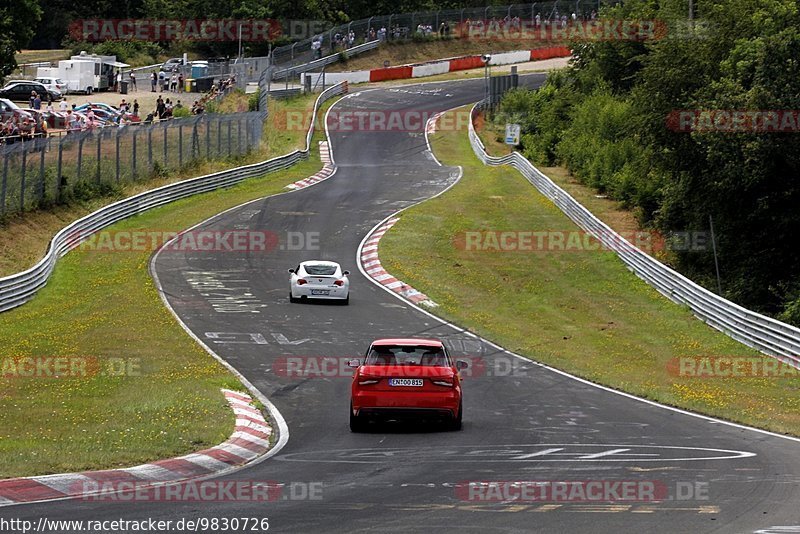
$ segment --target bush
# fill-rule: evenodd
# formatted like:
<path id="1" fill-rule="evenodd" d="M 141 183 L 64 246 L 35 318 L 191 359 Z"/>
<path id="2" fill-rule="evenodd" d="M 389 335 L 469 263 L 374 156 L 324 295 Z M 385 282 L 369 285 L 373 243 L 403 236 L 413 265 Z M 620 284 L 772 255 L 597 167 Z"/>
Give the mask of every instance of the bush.
<path id="1" fill-rule="evenodd" d="M 173 108 L 173 117 L 176 118 L 182 118 L 189 117 L 191 114 L 190 110 L 186 106 L 182 106 L 178 108 Z"/>

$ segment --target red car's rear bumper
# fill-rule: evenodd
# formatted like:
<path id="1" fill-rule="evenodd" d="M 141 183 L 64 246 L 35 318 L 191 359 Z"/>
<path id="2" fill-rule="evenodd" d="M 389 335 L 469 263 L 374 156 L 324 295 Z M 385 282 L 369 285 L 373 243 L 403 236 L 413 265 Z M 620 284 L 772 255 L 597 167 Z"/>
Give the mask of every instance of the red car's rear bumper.
<path id="1" fill-rule="evenodd" d="M 395 392 L 379 391 L 359 391 L 353 393 L 352 400 L 354 415 L 367 415 L 401 417 L 448 416 L 453 417 L 457 416 L 461 398 L 461 391 L 454 388 L 446 390 L 432 392 L 410 391 L 399 391 Z"/>

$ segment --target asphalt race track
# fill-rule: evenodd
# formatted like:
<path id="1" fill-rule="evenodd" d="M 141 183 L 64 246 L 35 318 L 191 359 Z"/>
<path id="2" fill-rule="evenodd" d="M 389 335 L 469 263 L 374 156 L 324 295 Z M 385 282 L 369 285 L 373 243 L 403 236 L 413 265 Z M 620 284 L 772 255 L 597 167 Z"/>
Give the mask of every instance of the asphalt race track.
<path id="1" fill-rule="evenodd" d="M 338 168 L 333 177 L 310 188 L 249 203 L 203 224 L 202 229 L 251 229 L 312 238 L 318 235 L 319 251 L 276 249 L 270 253 L 160 253 L 154 265 L 170 305 L 193 332 L 246 377 L 275 404 L 289 426 L 289 441 L 274 457 L 228 476 L 226 480 L 279 482 L 291 489 L 274 502 L 107 502 L 64 501 L 2 508 L 0 517 L 66 519 L 171 519 L 207 517 L 269 517 L 270 530 L 285 532 L 425 532 L 443 529 L 465 532 L 751 532 L 772 527 L 800 525 L 800 442 L 676 412 L 598 388 L 512 357 L 431 318 L 364 278 L 356 264 L 356 250 L 367 232 L 391 213 L 441 192 L 458 178 L 458 169 L 439 166 L 427 149 L 423 123 L 415 132 L 330 131 L 332 153 Z M 488 363 L 479 375 L 465 378 L 464 429 L 460 432 L 439 431 L 435 426 L 385 425 L 365 434 L 352 434 L 348 428 L 349 377 L 341 376 L 294 378 L 279 370 L 286 357 L 345 357 L 361 355 L 373 338 L 415 335 L 445 338 L 455 355 L 481 356 Z M 658 487 L 669 497 L 655 502 L 599 502 L 577 498 L 547 502 L 486 502 L 468 492 L 469 481 L 636 481 Z M 441 111 L 481 99 L 485 83 L 480 79 L 356 92 L 334 105 L 333 110 Z M 350 305 L 288 303 L 288 268 L 313 257 L 337 260 L 352 273 Z M 540 85 L 543 74 L 522 77 L 526 85 Z M 322 487 L 312 500 L 306 490 Z"/>

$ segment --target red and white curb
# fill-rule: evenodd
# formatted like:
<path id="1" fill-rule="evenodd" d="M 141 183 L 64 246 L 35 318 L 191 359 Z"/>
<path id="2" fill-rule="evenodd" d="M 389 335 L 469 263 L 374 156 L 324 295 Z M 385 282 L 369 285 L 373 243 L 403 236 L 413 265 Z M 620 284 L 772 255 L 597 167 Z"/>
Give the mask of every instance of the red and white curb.
<path id="1" fill-rule="evenodd" d="M 17 478 L 0 480 L 0 507 L 17 504 L 77 497 L 109 492 L 108 488 L 118 488 L 131 487 L 142 488 L 205 478 L 245 465 L 269 451 L 272 429 L 248 394 L 229 390 L 221 390 L 235 415 L 235 428 L 228 440 L 214 447 L 176 458 L 161 460 L 129 468 Z"/>
<path id="2" fill-rule="evenodd" d="M 436 130 L 436 126 L 439 119 L 443 116 L 445 112 L 438 112 L 431 117 L 426 124 L 426 135 L 431 135 L 435 134 Z"/>
<path id="3" fill-rule="evenodd" d="M 335 169 L 330 154 L 330 149 L 327 141 L 320 141 L 319 144 L 320 154 L 320 158 L 323 165 L 322 169 L 315 174 L 305 179 L 297 181 L 286 186 L 287 189 L 294 190 L 301 189 L 318 183 L 330 177 L 333 173 Z"/>
<path id="4" fill-rule="evenodd" d="M 389 274 L 382 266 L 378 256 L 378 243 L 383 236 L 400 218 L 392 218 L 376 228 L 366 239 L 360 252 L 360 260 L 363 268 L 367 275 L 375 281 L 415 304 L 420 304 L 431 308 L 439 306 L 427 296 Z"/>

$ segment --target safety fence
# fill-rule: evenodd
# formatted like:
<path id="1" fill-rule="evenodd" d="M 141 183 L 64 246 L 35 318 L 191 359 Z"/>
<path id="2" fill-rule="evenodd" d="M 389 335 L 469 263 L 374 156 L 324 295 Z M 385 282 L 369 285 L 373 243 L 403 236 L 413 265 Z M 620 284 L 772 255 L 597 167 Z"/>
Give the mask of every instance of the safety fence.
<path id="1" fill-rule="evenodd" d="M 288 154 L 265 161 L 174 183 L 133 196 L 108 205 L 72 223 L 59 231 L 51 241 L 44 257 L 33 267 L 23 272 L 0 278 L 0 312 L 12 309 L 31 299 L 47 282 L 59 258 L 77 246 L 92 233 L 130 216 L 190 196 L 231 186 L 244 180 L 289 167 L 309 156 L 311 140 L 315 129 L 317 112 L 320 105 L 329 99 L 347 91 L 347 83 L 342 83 L 328 89 L 320 94 L 315 102 L 313 118 L 307 132 L 305 148 L 296 150 Z"/>
<path id="2" fill-rule="evenodd" d="M 430 26 L 433 33 L 437 33 L 442 23 L 446 23 L 454 32 L 457 26 L 469 21 L 486 21 L 518 18 L 522 20 L 533 21 L 537 15 L 544 21 L 552 21 L 565 15 L 570 18 L 574 12 L 577 18 L 584 20 L 589 18 L 592 11 L 599 11 L 600 5 L 599 0 L 558 0 L 523 4 L 516 4 L 430 11 L 374 16 L 332 27 L 317 35 L 286 45 L 275 48 L 272 52 L 272 64 L 284 69 L 289 65 L 304 63 L 314 60 L 316 51 L 312 49 L 312 42 L 322 36 L 322 53 L 328 55 L 346 49 L 336 44 L 336 35 L 346 37 L 352 32 L 355 37 L 355 44 L 368 42 L 375 39 L 380 28 L 386 28 L 385 40 L 389 41 L 413 39 L 419 26 Z M 373 37 L 370 31 L 376 32 Z"/>
<path id="3" fill-rule="evenodd" d="M 470 119 L 469 138 L 474 152 L 481 161 L 490 166 L 510 165 L 516 169 L 535 187 L 558 207 L 581 228 L 595 237 L 605 246 L 614 251 L 630 270 L 669 299 L 678 304 L 688 306 L 699 319 L 744 344 L 800 368 L 800 329 L 744 308 L 704 288 L 637 248 L 603 222 L 540 171 L 526 158 L 516 151 L 503 157 L 495 157 L 488 155 Z M 484 105 L 483 100 L 472 108 L 472 120 Z"/>
<path id="4" fill-rule="evenodd" d="M 243 155 L 259 145 L 265 114 L 261 112 L 227 114 L 206 114 L 148 124 L 133 124 L 73 132 L 66 135 L 42 137 L 0 146 L 0 216 L 26 211 L 44 205 L 57 202 L 79 193 L 80 189 L 96 187 L 105 183 L 120 183 L 149 178 L 153 175 L 180 168 L 201 159 L 219 158 Z"/>

